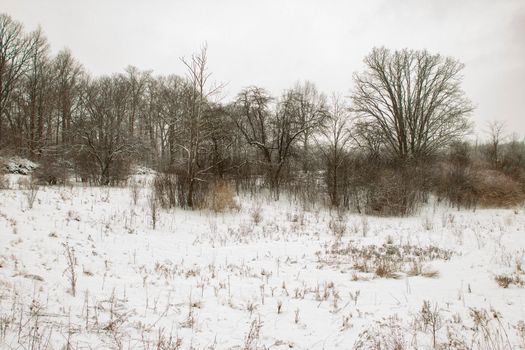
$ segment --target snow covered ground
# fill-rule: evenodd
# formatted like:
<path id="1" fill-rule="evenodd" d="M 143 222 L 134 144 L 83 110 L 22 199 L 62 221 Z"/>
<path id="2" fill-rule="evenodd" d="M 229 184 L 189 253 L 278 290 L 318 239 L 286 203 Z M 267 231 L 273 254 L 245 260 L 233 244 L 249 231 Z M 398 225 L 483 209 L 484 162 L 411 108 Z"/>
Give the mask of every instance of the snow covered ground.
<path id="1" fill-rule="evenodd" d="M 7 349 L 427 349 L 525 349 L 525 209 L 460 211 L 434 204 L 422 209 L 419 215 L 409 218 L 376 218 L 353 214 L 343 215 L 323 209 L 306 210 L 286 200 L 275 202 L 260 198 L 239 197 L 240 211 L 218 214 L 205 211 L 159 210 L 154 230 L 147 186 L 140 188 L 136 205 L 130 188 L 66 187 L 41 187 L 30 209 L 31 191 L 13 182 L 12 189 L 0 190 L 0 348 Z M 71 279 L 76 279 L 74 294 Z"/>

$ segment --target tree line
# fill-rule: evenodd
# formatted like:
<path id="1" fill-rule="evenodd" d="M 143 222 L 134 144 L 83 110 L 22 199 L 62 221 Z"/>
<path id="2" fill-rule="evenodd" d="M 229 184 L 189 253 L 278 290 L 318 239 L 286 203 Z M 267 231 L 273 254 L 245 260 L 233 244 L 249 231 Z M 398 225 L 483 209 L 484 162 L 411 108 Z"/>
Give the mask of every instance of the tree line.
<path id="1" fill-rule="evenodd" d="M 479 148 L 470 145 L 462 162 L 457 161 L 464 137 L 472 128 L 470 117 L 474 109 L 461 87 L 463 65 L 455 59 L 421 50 L 374 48 L 364 59 L 364 71 L 354 73 L 351 96 L 322 94 L 312 82 L 299 82 L 276 97 L 260 86 L 250 86 L 242 89 L 231 102 L 223 103 L 219 97 L 224 85 L 213 81 L 209 70 L 206 46 L 190 57 L 181 59 L 186 75 L 159 75 L 130 66 L 122 73 L 96 77 L 91 75 L 67 48 L 51 56 L 49 42 L 41 29 L 26 33 L 22 24 L 3 13 L 0 17 L 0 151 L 22 155 L 41 163 L 40 170 L 47 183 L 59 183 L 72 174 L 83 181 L 106 185 L 124 181 L 134 165 L 143 165 L 160 171 L 157 187 L 176 192 L 171 205 L 196 208 L 215 181 L 230 181 L 240 190 L 268 189 L 275 199 L 284 191 L 306 202 L 326 198 L 328 205 L 386 214 L 407 214 L 431 192 L 440 193 L 450 200 L 439 188 L 451 173 L 458 179 L 460 163 L 464 174 L 471 159 L 491 159 L 490 166 L 500 172 L 507 167 L 514 169 L 503 174 L 523 187 L 523 142 L 502 143 L 501 130 L 493 124 L 492 143 Z M 512 166 L 504 165 L 500 157 L 512 148 Z M 441 176 L 436 178 L 436 166 Z"/>

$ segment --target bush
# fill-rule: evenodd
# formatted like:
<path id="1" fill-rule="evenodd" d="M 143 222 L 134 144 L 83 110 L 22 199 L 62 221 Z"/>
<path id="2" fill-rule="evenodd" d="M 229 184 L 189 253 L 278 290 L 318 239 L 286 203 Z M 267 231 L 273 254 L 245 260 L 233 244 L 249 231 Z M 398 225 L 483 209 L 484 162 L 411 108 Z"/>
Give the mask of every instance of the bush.
<path id="1" fill-rule="evenodd" d="M 224 181 L 218 181 L 210 185 L 207 181 L 196 181 L 193 185 L 193 208 L 207 208 L 216 212 L 223 212 L 227 210 L 238 209 L 238 205 L 235 200 L 235 192 L 230 184 Z M 153 189 L 156 200 L 162 208 L 169 208 L 178 207 L 185 208 L 189 207 L 188 201 L 189 187 L 189 183 L 183 174 L 168 172 L 163 173 L 159 172 L 155 177 L 153 184 Z"/>
<path id="2" fill-rule="evenodd" d="M 437 196 L 439 200 L 446 200 L 453 206 L 457 207 L 458 209 L 462 207 L 467 208 L 475 207 L 479 200 L 479 193 L 476 185 L 477 181 L 476 177 L 476 173 L 469 168 L 454 168 L 450 169 L 447 164 L 443 164 L 440 170 L 440 174 L 435 180 L 435 188 Z"/>
<path id="3" fill-rule="evenodd" d="M 438 198 L 445 199 L 452 205 L 457 207 L 458 209 L 462 207 L 467 208 L 478 206 L 490 208 L 508 208 L 522 204 L 525 200 L 525 193 L 520 184 L 509 176 L 497 170 L 486 169 L 480 165 L 476 168 L 461 169 L 450 169 L 447 165 L 443 165 L 437 191 Z"/>
<path id="4" fill-rule="evenodd" d="M 353 349 L 360 350 L 404 350 L 409 348 L 409 343 L 406 339 L 407 330 L 403 327 L 402 322 L 396 315 L 375 322 L 369 327 L 360 333 L 356 342 L 354 345 Z"/>
<path id="5" fill-rule="evenodd" d="M 508 176 L 496 170 L 490 170 L 482 169 L 478 171 L 475 184 L 479 198 L 479 205 L 483 207 L 498 207 L 507 208 L 522 204 L 525 200 L 525 194 L 519 183 Z"/>
<path id="6" fill-rule="evenodd" d="M 218 181 L 211 186 L 208 191 L 206 198 L 206 207 L 215 212 L 223 212 L 227 210 L 238 210 L 239 206 L 235 199 L 235 193 L 233 189 L 227 182 L 223 181 Z"/>
<path id="7" fill-rule="evenodd" d="M 5 165 L 3 161 L 3 160 L 0 159 L 0 189 L 8 189 L 9 187 L 9 181 L 6 176 L 5 169 Z"/>
<path id="8" fill-rule="evenodd" d="M 75 174 L 80 177 L 82 182 L 88 182 L 92 184 L 105 185 L 112 185 L 112 186 L 125 184 L 131 172 L 132 164 L 131 159 L 124 157 L 119 157 L 112 159 L 107 166 L 108 166 L 105 172 L 103 172 L 100 165 L 92 154 L 84 151 L 79 151 L 74 158 L 74 162 Z"/>
<path id="9" fill-rule="evenodd" d="M 155 177 L 153 184 L 153 190 L 155 199 L 159 203 L 162 208 L 171 208 L 177 206 L 178 202 L 176 185 L 177 179 L 175 174 L 165 173 L 158 173 Z"/>
<path id="10" fill-rule="evenodd" d="M 43 159 L 40 163 L 39 167 L 36 168 L 34 172 L 34 176 L 36 180 L 39 184 L 52 185 L 65 185 L 68 181 L 70 175 L 69 168 L 70 166 L 67 162 L 48 159 Z"/>
<path id="11" fill-rule="evenodd" d="M 520 153 L 513 148 L 509 147 L 513 152 L 508 151 L 502 167 L 495 170 L 490 163 L 482 161 L 472 161 L 472 150 L 467 143 L 455 143 L 449 150 L 448 158 L 440 164 L 439 175 L 434 179 L 435 191 L 439 199 L 446 199 L 452 206 L 469 208 L 477 206 L 486 207 L 512 207 L 521 204 L 525 201 L 525 188 L 520 182 L 521 166 Z"/>
<path id="12" fill-rule="evenodd" d="M 389 168 L 383 169 L 369 194 L 367 206 L 367 212 L 371 214 L 387 216 L 403 216 L 408 215 L 414 212 L 422 200 L 422 194 L 418 184 L 418 176 L 415 169 L 401 167 L 399 168 Z"/>
<path id="13" fill-rule="evenodd" d="M 513 140 L 503 147 L 503 154 L 501 164 L 501 168 L 504 173 L 520 183 L 525 191 L 525 143 L 515 140 Z"/>
<path id="14" fill-rule="evenodd" d="M 389 161 L 372 160 L 362 166 L 353 166 L 353 174 L 351 181 L 349 198 L 352 198 L 352 201 L 358 212 L 374 215 L 389 216 L 404 216 L 412 214 L 418 208 L 420 204 L 426 200 L 429 189 L 427 170 L 428 166 L 422 163 L 418 163 Z"/>
<path id="15" fill-rule="evenodd" d="M 113 186 L 121 186 L 126 184 L 132 170 L 132 163 L 130 159 L 124 158 L 117 158 L 111 162 L 107 176 L 106 180 L 102 174 L 99 178 L 99 182 L 104 185 L 104 181 L 109 182 L 106 184 Z"/>

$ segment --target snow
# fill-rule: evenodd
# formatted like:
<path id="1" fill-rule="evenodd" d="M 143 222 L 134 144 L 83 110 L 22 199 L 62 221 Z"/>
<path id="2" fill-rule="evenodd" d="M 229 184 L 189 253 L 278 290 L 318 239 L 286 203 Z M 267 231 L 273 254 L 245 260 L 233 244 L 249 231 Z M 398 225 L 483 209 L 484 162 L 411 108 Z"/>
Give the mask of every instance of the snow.
<path id="1" fill-rule="evenodd" d="M 16 157 L 0 157 L 0 164 L 3 164 L 7 173 L 12 174 L 16 174 L 27 175 L 31 173 L 39 165 L 27 159 L 15 156 Z"/>
<path id="2" fill-rule="evenodd" d="M 459 211 L 434 203 L 423 209 L 420 215 L 408 218 L 377 218 L 352 214 L 340 216 L 323 208 L 306 209 L 285 199 L 275 202 L 264 198 L 239 197 L 240 211 L 221 214 L 206 211 L 160 210 L 153 231 L 146 176 L 142 176 L 139 202 L 134 205 L 130 188 L 82 187 L 41 187 L 32 209 L 28 208 L 27 189 L 0 190 L 0 348 L 60 348 L 68 346 L 77 349 L 155 349 L 159 348 L 202 349 L 332 349 L 371 348 L 366 331 L 376 342 L 385 337 L 384 345 L 395 338 L 403 342 L 406 349 L 432 349 L 433 343 L 431 327 L 420 320 L 423 302 L 429 301 L 430 309 L 439 311 L 438 344 L 451 344 L 451 339 L 460 338 L 475 349 L 492 348 L 483 332 L 491 331 L 494 344 L 500 339 L 501 348 L 523 348 L 522 322 L 525 318 L 525 288 L 514 283 L 503 289 L 494 279 L 499 273 L 524 277 L 518 266 L 525 266 L 525 214 L 523 209 Z M 434 278 L 408 275 L 406 262 L 401 262 L 395 278 L 379 278 L 371 271 L 358 271 L 349 251 L 361 252 L 365 249 L 395 249 L 402 246 L 423 249 L 433 247 L 452 252 L 448 259 L 426 259 L 423 268 L 439 273 Z M 65 251 L 67 245 L 74 249 L 77 276 L 76 295 L 71 294 Z M 490 314 L 485 323 L 475 321 L 472 315 L 485 310 Z M 334 222 L 339 222 L 345 231 L 340 238 L 333 237 Z M 263 221 L 255 225 L 252 215 L 259 205 Z"/>

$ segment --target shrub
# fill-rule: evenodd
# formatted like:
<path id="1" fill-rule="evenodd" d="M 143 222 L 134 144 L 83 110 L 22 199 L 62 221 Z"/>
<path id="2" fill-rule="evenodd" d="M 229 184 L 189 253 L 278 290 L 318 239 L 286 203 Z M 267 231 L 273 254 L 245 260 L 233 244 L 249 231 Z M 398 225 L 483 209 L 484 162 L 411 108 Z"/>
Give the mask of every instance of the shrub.
<path id="1" fill-rule="evenodd" d="M 25 195 L 27 200 L 29 210 L 30 209 L 32 209 L 38 193 L 40 188 L 39 187 L 36 180 L 34 179 L 32 175 L 31 176 L 29 180 L 28 179 L 27 187 L 24 192 Z"/>
<path id="2" fill-rule="evenodd" d="M 436 277 L 437 272 L 426 269 L 422 266 L 424 262 L 436 260 L 449 260 L 453 253 L 452 251 L 439 248 L 434 246 L 422 247 L 407 244 L 401 245 L 384 244 L 380 246 L 376 245 L 361 246 L 353 245 L 350 241 L 347 246 L 334 245 L 327 250 L 325 255 L 319 255 L 319 260 L 333 266 L 340 264 L 349 264 L 354 269 L 360 272 L 368 273 L 372 273 L 378 277 L 385 278 L 399 278 L 401 271 L 410 275 L 416 274 L 426 277 Z M 413 271 L 416 264 L 418 271 Z"/>
<path id="3" fill-rule="evenodd" d="M 171 208 L 177 206 L 178 202 L 177 197 L 177 193 L 176 184 L 177 180 L 176 175 L 168 173 L 158 173 L 155 177 L 153 183 L 153 187 L 154 197 L 158 202 L 162 208 Z"/>
<path id="4" fill-rule="evenodd" d="M 189 181 L 183 174 L 175 172 L 167 172 L 165 173 L 158 173 L 156 176 L 153 184 L 156 197 L 161 207 L 166 208 L 178 207 L 185 208 L 191 207 L 188 202 L 190 188 Z M 193 203 L 192 208 L 202 208 L 206 207 L 209 184 L 205 181 L 195 180 L 192 189 L 192 195 Z"/>
<path id="5" fill-rule="evenodd" d="M 464 142 L 457 142 L 451 145 L 447 155 L 446 160 L 440 163 L 438 170 L 433 178 L 433 186 L 436 194 L 439 200 L 447 200 L 450 204 L 459 208 L 464 207 L 468 208 L 476 206 L 479 195 L 475 186 L 476 180 L 472 165 L 472 151 L 468 143 Z"/>
<path id="6" fill-rule="evenodd" d="M 67 162 L 48 159 L 43 159 L 40 163 L 39 167 L 36 168 L 34 172 L 34 176 L 37 182 L 41 184 L 50 185 L 65 185 L 69 178 L 69 166 L 70 166 Z"/>
<path id="7" fill-rule="evenodd" d="M 344 185 L 345 193 L 342 198 L 344 207 L 348 201 L 360 213 L 384 216 L 404 216 L 412 214 L 419 208 L 420 204 L 427 200 L 431 185 L 429 174 L 432 172 L 431 159 L 425 160 L 405 160 L 390 158 L 383 159 L 376 157 L 357 156 L 349 162 L 349 176 Z"/>
<path id="8" fill-rule="evenodd" d="M 496 282 L 499 286 L 503 288 L 507 288 L 511 285 L 513 284 L 518 287 L 522 287 L 525 285 L 525 281 L 522 278 L 518 273 L 514 273 L 510 275 L 506 274 L 504 274 L 496 275 L 494 278 Z"/>
<path id="9" fill-rule="evenodd" d="M 258 202 L 255 204 L 254 204 L 250 211 L 250 215 L 254 223 L 257 225 L 261 222 L 262 222 L 263 218 L 262 211 L 262 207 L 260 203 Z"/>
<path id="10" fill-rule="evenodd" d="M 458 208 L 462 207 L 467 208 L 475 207 L 479 200 L 479 193 L 476 185 L 477 181 L 477 174 L 469 168 L 450 168 L 448 164 L 442 164 L 440 171 L 440 175 L 435 179 L 436 185 L 436 193 L 439 200 L 446 200 L 453 206 Z"/>
<path id="11" fill-rule="evenodd" d="M 525 190 L 525 142 L 514 139 L 503 147 L 503 154 L 501 164 L 501 169 L 504 173 L 520 183 Z"/>
<path id="12" fill-rule="evenodd" d="M 132 163 L 130 159 L 124 158 L 118 158 L 112 161 L 108 171 L 107 180 L 109 185 L 116 186 L 121 186 L 126 184 L 131 172 L 132 167 Z M 104 184 L 105 179 L 102 173 L 99 178 L 99 183 Z"/>
<path id="13" fill-rule="evenodd" d="M 429 168 L 427 164 L 415 162 L 405 162 L 397 163 L 394 161 L 378 168 L 378 177 L 371 181 L 371 187 L 368 194 L 366 209 L 368 214 L 387 216 L 406 216 L 414 213 L 427 198 L 427 194 L 429 190 L 428 177 L 427 173 Z"/>
<path id="14" fill-rule="evenodd" d="M 140 182 L 135 180 L 136 179 L 132 179 L 128 184 L 132 201 L 134 205 L 137 205 L 138 202 L 140 197 L 141 190 L 141 186 Z"/>
<path id="15" fill-rule="evenodd" d="M 471 168 L 460 170 L 454 168 L 450 169 L 447 165 L 443 165 L 441 178 L 437 187 L 437 194 L 440 199 L 446 199 L 452 205 L 458 207 L 470 208 L 476 206 L 510 208 L 522 204 L 525 200 L 525 193 L 520 184 L 509 176 L 497 170 L 486 169 L 483 165 L 479 165 L 475 168 Z"/>
<path id="16" fill-rule="evenodd" d="M 218 212 L 223 212 L 227 210 L 239 209 L 239 205 L 235 200 L 235 193 L 233 189 L 227 182 L 223 181 L 218 181 L 211 186 L 206 196 L 206 204 L 207 208 L 212 210 L 217 213 Z"/>
<path id="17" fill-rule="evenodd" d="M 438 199 L 446 199 L 452 206 L 469 208 L 477 206 L 488 207 L 513 207 L 525 202 L 525 189 L 520 182 L 520 163 L 517 156 L 512 157 L 513 161 L 505 161 L 501 168 L 496 169 L 489 163 L 481 161 L 473 161 L 472 151 L 469 145 L 465 143 L 456 143 L 450 148 L 447 160 L 441 163 L 437 175 L 434 179 L 434 186 Z"/>
<path id="18" fill-rule="evenodd" d="M 495 280 L 499 286 L 500 286 L 503 288 L 508 288 L 511 283 L 512 285 L 513 279 L 513 278 L 507 275 L 497 275 L 496 277 L 495 275 Z"/>
<path id="19" fill-rule="evenodd" d="M 89 153 L 85 152 L 78 152 L 74 158 L 74 165 L 75 175 L 83 182 L 95 183 L 96 179 L 98 166 L 95 160 Z"/>
<path id="20" fill-rule="evenodd" d="M 76 175 L 80 177 L 82 182 L 87 182 L 102 185 L 112 185 L 112 186 L 125 184 L 131 172 L 132 161 L 126 157 L 116 157 L 106 164 L 107 168 L 102 169 L 101 165 L 91 153 L 80 151 L 74 156 L 74 166 Z"/>
<path id="21" fill-rule="evenodd" d="M 330 230 L 334 236 L 340 238 L 343 236 L 347 229 L 347 225 L 348 218 L 346 214 L 343 210 L 339 209 L 338 211 L 337 209 L 336 215 L 331 218 L 329 222 L 328 226 Z"/>
<path id="22" fill-rule="evenodd" d="M 8 189 L 9 187 L 9 181 L 7 177 L 6 178 L 5 165 L 2 159 L 0 159 L 0 189 Z"/>
<path id="23" fill-rule="evenodd" d="M 477 180 L 475 185 L 479 194 L 479 205 L 485 207 L 502 207 L 507 208 L 522 204 L 525 200 L 525 194 L 519 183 L 501 172 L 494 170 L 481 169 L 478 172 Z"/>
<path id="24" fill-rule="evenodd" d="M 404 350 L 409 348 L 409 343 L 406 339 L 407 330 L 403 328 L 402 321 L 396 316 L 392 316 L 375 322 L 365 330 L 359 334 L 358 338 L 353 348 L 357 350 L 381 350 L 385 349 L 394 350 Z"/>

